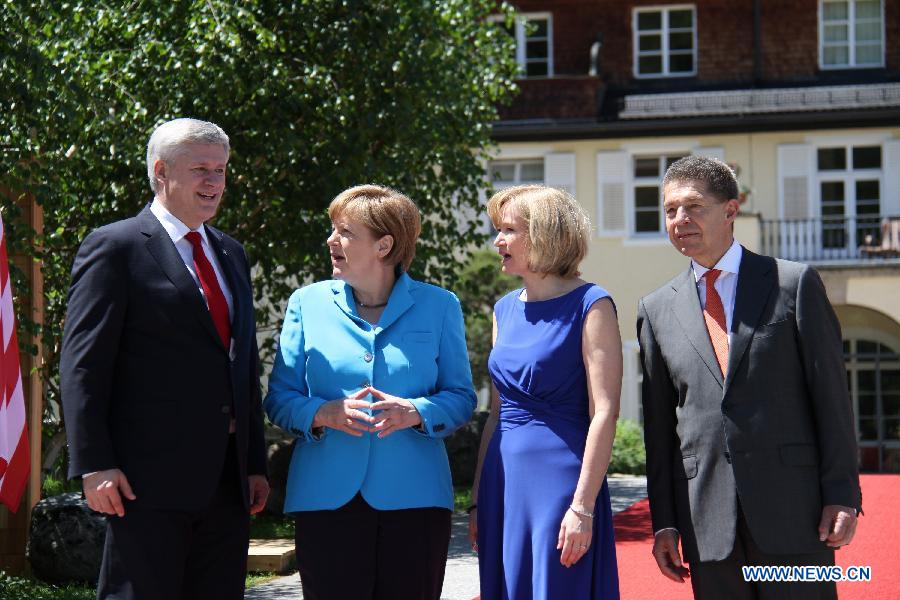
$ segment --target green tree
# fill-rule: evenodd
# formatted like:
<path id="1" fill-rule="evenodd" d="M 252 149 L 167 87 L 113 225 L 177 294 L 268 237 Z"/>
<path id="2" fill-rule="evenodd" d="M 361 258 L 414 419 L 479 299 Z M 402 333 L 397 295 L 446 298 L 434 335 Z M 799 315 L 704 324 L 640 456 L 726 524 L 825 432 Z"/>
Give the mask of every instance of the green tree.
<path id="1" fill-rule="evenodd" d="M 480 249 L 475 251 L 461 269 L 454 289 L 458 296 L 463 307 L 469 356 L 475 388 L 480 389 L 490 383 L 487 368 L 488 357 L 492 347 L 493 308 L 496 301 L 509 291 L 521 286 L 521 280 L 502 273 L 498 253 L 487 249 Z"/>
<path id="2" fill-rule="evenodd" d="M 499 8 L 495 0 L 249 0 L 236 3 L 217 0 L 143 0 L 100 2 L 89 0 L 0 0 L 0 196 L 11 250 L 33 253 L 44 267 L 46 312 L 43 330 L 45 397 L 50 413 L 59 415 L 56 378 L 69 272 L 78 243 L 97 225 L 135 214 L 150 198 L 144 161 L 146 139 L 157 123 L 180 116 L 203 118 L 220 124 L 232 138 L 228 191 L 215 224 L 244 242 L 253 261 L 260 329 L 274 332 L 289 291 L 298 283 L 328 276 L 329 268 L 324 242 L 329 226 L 324 207 L 340 190 L 357 183 L 374 182 L 396 187 L 415 199 L 426 218 L 413 275 L 441 284 L 452 284 L 458 262 L 447 258 L 465 252 L 475 238 L 475 224 L 458 217 L 476 210 L 497 105 L 507 101 L 514 91 L 513 41 L 486 18 Z M 45 233 L 39 237 L 18 223 L 16 201 L 25 192 L 33 194 L 44 208 Z"/>

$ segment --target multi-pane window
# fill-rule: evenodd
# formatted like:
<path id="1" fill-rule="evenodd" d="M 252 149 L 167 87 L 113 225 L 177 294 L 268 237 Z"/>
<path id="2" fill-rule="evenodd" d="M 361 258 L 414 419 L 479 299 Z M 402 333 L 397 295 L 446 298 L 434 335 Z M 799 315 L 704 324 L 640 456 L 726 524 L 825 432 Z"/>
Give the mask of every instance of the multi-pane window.
<path id="1" fill-rule="evenodd" d="M 844 350 L 847 369 L 849 391 L 854 403 L 854 412 L 856 416 L 861 470 L 871 472 L 900 472 L 900 355 L 887 345 L 878 341 L 865 339 L 850 339 L 844 341 Z"/>
<path id="2" fill-rule="evenodd" d="M 489 163 L 489 171 L 490 179 L 495 190 L 500 190 L 514 185 L 529 184 L 544 184 L 544 159 L 528 159 L 526 160 L 502 160 Z"/>
<path id="3" fill-rule="evenodd" d="M 830 250 L 854 249 L 861 244 L 877 244 L 880 230 L 882 159 L 881 146 L 848 146 L 822 147 L 817 150 L 817 164 L 822 224 L 821 236 L 823 249 Z"/>
<path id="4" fill-rule="evenodd" d="M 553 76 L 552 43 L 552 21 L 550 13 L 530 13 L 517 15 L 513 27 L 504 26 L 516 42 L 516 59 L 521 76 L 528 78 Z"/>
<path id="5" fill-rule="evenodd" d="M 633 161 L 634 205 L 634 233 L 659 233 L 665 230 L 664 218 L 661 206 L 661 183 L 668 166 L 683 156 L 679 155 L 665 155 L 663 156 L 635 156 Z"/>
<path id="6" fill-rule="evenodd" d="M 637 77 L 684 76 L 696 74 L 696 29 L 695 8 L 690 5 L 672 6 L 635 9 L 633 18 L 634 34 L 634 72 Z"/>
<path id="7" fill-rule="evenodd" d="M 883 24 L 883 13 L 881 0 L 822 0 L 820 11 L 820 55 L 823 68 L 870 67 L 882 66 L 884 61 Z"/>

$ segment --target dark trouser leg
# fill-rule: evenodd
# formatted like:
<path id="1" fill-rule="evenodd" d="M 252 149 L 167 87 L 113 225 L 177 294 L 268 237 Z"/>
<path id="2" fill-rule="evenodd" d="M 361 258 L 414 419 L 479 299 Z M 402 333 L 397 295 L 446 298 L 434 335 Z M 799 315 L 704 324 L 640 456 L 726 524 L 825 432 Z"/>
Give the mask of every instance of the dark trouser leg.
<path id="1" fill-rule="evenodd" d="M 748 528 L 742 511 L 739 509 L 734 551 L 725 561 L 691 563 L 691 581 L 696 600 L 715 600 L 719 598 L 733 598 L 737 600 L 837 600 L 835 583 L 824 582 L 744 582 L 741 566 L 748 565 L 755 566 L 834 565 L 834 553 L 830 548 L 814 554 L 778 555 L 765 553 L 756 545 Z"/>
<path id="2" fill-rule="evenodd" d="M 377 555 L 377 573 L 375 595 L 375 600 L 438 600 L 441 593 L 450 538 L 451 511 L 439 508 L 418 508 L 400 510 L 378 511 L 379 521 Z"/>
<path id="3" fill-rule="evenodd" d="M 217 491 L 208 509 L 197 515 L 193 521 L 190 548 L 186 562 L 184 583 L 181 596 L 182 600 L 243 600 L 249 540 L 249 514 L 243 503 L 242 491 L 238 487 L 238 466 L 234 438 L 229 443 L 226 461 Z"/>
<path id="4" fill-rule="evenodd" d="M 124 517 L 111 516 L 108 520 L 107 531 L 98 585 L 97 598 L 101 600 L 153 600 L 163 598 L 178 598 L 184 576 L 184 566 L 191 530 L 190 518 L 185 512 L 145 510 L 127 504 Z"/>
<path id="5" fill-rule="evenodd" d="M 350 502 L 335 510 L 312 511 L 296 513 L 296 525 L 295 538 L 297 561 L 305 600 L 367 600 L 373 597 L 375 582 L 376 556 L 377 514 L 358 493 Z"/>
<path id="6" fill-rule="evenodd" d="M 832 549 L 825 548 L 820 552 L 812 554 L 777 555 L 763 553 L 755 543 L 748 529 L 742 514 L 738 526 L 746 550 L 748 565 L 799 566 L 813 565 L 822 566 L 834 566 L 834 553 Z M 756 587 L 759 600 L 837 600 L 836 586 L 835 582 L 757 582 Z"/>
<path id="7" fill-rule="evenodd" d="M 103 560 L 98 586 L 98 598 L 102 600 L 169 600 L 242 599 L 249 534 L 249 516 L 244 508 L 237 478 L 237 461 L 233 440 L 229 444 L 228 452 L 219 485 L 210 506 L 204 511 L 168 511 L 139 508 L 126 504 L 125 517 L 109 517 Z"/>
<path id="8" fill-rule="evenodd" d="M 740 525 L 736 531 L 734 547 L 731 554 L 725 559 L 721 561 L 695 562 L 690 564 L 690 578 L 695 600 L 756 600 L 757 596 L 753 585 L 744 581 L 741 566 L 748 564 L 743 541 L 741 537 Z"/>

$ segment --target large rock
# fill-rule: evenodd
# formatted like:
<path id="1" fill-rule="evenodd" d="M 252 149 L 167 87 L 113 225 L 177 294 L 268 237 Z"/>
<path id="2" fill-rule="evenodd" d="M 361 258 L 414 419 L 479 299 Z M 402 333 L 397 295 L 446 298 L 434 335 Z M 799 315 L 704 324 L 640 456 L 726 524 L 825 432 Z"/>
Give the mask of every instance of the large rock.
<path id="1" fill-rule="evenodd" d="M 34 574 L 44 581 L 59 584 L 74 582 L 96 583 L 100 568 L 106 529 L 106 517 L 91 510 L 78 491 L 42 499 L 33 510 L 27 552 Z"/>

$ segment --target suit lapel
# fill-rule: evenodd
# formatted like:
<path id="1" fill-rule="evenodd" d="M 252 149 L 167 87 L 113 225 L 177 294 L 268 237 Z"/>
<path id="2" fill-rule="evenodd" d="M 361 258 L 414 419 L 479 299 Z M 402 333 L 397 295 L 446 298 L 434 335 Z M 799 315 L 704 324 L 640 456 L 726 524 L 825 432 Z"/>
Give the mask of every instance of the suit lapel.
<path id="1" fill-rule="evenodd" d="M 684 274 L 673 285 L 675 296 L 672 308 L 674 315 L 692 346 L 699 355 L 712 375 L 720 385 L 724 386 L 723 376 L 715 355 L 706 325 L 704 321 L 693 271 L 690 266 Z"/>
<path id="2" fill-rule="evenodd" d="M 241 313 L 242 305 L 241 301 L 243 294 L 240 293 L 242 279 L 238 275 L 238 266 L 234 263 L 235 259 L 232 253 L 225 247 L 224 234 L 220 231 L 207 225 L 206 230 L 210 244 L 218 260 L 219 265 L 223 273 L 232 297 L 233 309 L 231 317 L 231 321 L 232 331 L 237 330 L 240 324 L 238 320 Z"/>
<path id="3" fill-rule="evenodd" d="M 200 320 L 202 325 L 214 339 L 221 348 L 221 342 L 205 302 L 194 280 L 188 271 L 174 244 L 168 234 L 147 206 L 138 216 L 141 233 L 147 237 L 146 244 L 147 249 L 159 265 L 162 271 L 184 298 L 186 305 Z"/>
<path id="4" fill-rule="evenodd" d="M 731 341 L 729 350 L 728 371 L 725 383 L 726 391 L 733 380 L 734 375 L 759 323 L 760 317 L 776 281 L 775 274 L 772 269 L 774 261 L 767 257 L 762 257 L 744 249 L 739 272 L 731 330 Z"/>

